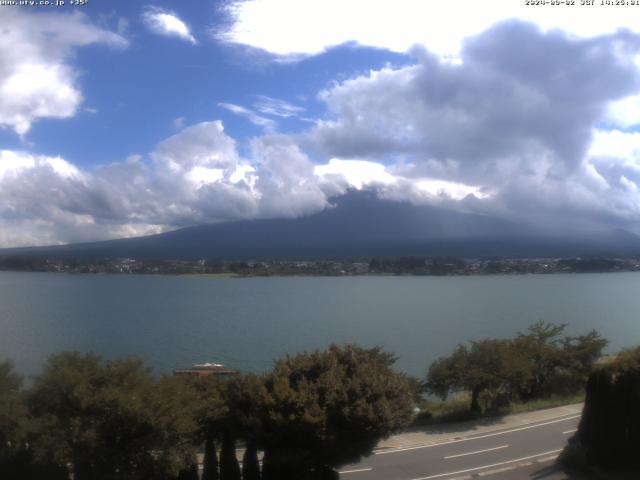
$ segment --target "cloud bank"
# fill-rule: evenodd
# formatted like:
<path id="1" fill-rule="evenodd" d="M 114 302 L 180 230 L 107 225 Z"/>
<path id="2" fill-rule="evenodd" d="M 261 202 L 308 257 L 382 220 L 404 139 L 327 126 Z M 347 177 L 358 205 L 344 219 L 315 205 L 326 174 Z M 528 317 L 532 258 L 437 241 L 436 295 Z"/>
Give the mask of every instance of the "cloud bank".
<path id="1" fill-rule="evenodd" d="M 527 6 L 524 1 L 496 0 L 485 2 L 466 0 L 434 3 L 422 0 L 396 0 L 392 2 L 360 0 L 310 0 L 302 2 L 298 0 L 234 0 L 225 5 L 225 10 L 232 21 L 224 31 L 216 33 L 217 38 L 227 42 L 264 50 L 284 59 L 296 60 L 323 52 L 332 47 L 348 42 L 404 53 L 417 44 L 427 45 L 432 52 L 440 56 L 454 56 L 458 54 L 466 38 L 480 33 L 498 22 L 509 19 L 517 19 L 535 24 L 547 31 L 560 28 L 573 35 L 584 38 L 613 33 L 623 28 L 639 32 L 640 26 L 628 8 L 589 6 Z"/>
<path id="2" fill-rule="evenodd" d="M 279 119 L 309 115 L 302 108 L 271 97 L 255 96 L 250 108 L 228 103 L 218 105 L 264 128 L 264 133 L 239 146 L 216 119 L 187 126 L 182 118 L 174 122 L 177 133 L 159 141 L 152 151 L 93 169 L 81 169 L 62 158 L 33 152 L 3 149 L 0 153 L 0 246 L 80 241 L 153 233 L 190 225 L 233 220 L 307 215 L 329 207 L 333 198 L 353 188 L 374 190 L 381 197 L 507 217 L 549 228 L 565 228 L 572 224 L 584 230 L 620 226 L 633 229 L 640 218 L 640 110 L 640 36 L 625 29 L 583 38 L 560 30 L 548 30 L 533 23 L 510 20 L 488 28 L 460 43 L 455 62 L 430 47 L 412 47 L 413 64 L 403 67 L 389 66 L 327 85 L 316 97 L 325 106 L 325 115 L 311 120 L 306 131 L 292 135 L 277 133 Z M 124 38 L 91 25 L 82 15 L 30 16 L 28 22 L 17 13 L 7 30 L 12 39 L 24 39 L 33 30 L 34 42 L 26 42 L 19 55 L 5 49 L 0 52 L 0 117 L 0 124 L 23 135 L 37 118 L 73 116 L 83 96 L 74 83 L 75 71 L 69 60 L 74 49 L 93 43 L 127 46 Z M 40 76 L 24 71 L 31 67 L 53 75 L 57 90 L 38 83 Z M 11 89 L 25 78 L 35 84 L 21 96 Z M 60 41 L 44 55 L 44 39 L 53 34 Z M 307 51 L 326 48 L 324 40 Z"/>
<path id="3" fill-rule="evenodd" d="M 275 135 L 255 139 L 251 146 L 251 159 L 239 156 L 234 140 L 225 134 L 221 121 L 211 121 L 193 125 L 164 140 L 145 158 L 134 156 L 123 162 L 102 166 L 92 172 L 82 171 L 61 158 L 6 150 L 0 152 L 0 246 L 82 241 L 154 233 L 171 228 L 219 221 L 280 216 L 294 217 L 317 211 L 327 206 L 327 196 L 314 172 L 314 164 L 288 137 Z"/>
<path id="4" fill-rule="evenodd" d="M 406 177 L 436 179 L 478 186 L 492 198 L 481 206 L 490 214 L 563 216 L 630 218 L 638 214 L 638 197 L 628 194 L 629 186 L 638 182 L 636 156 L 637 134 L 618 130 L 601 130 L 599 126 L 606 120 L 620 127 L 633 124 L 640 118 L 636 100 L 640 84 L 637 57 L 640 50 L 640 37 L 625 31 L 588 39 L 575 39 L 560 31 L 544 32 L 532 24 L 509 20 L 465 41 L 458 63 L 447 62 L 421 47 L 412 50 L 419 63 L 405 68 L 387 68 L 345 81 L 321 92 L 319 96 L 326 104 L 331 115 L 307 133 L 307 142 L 324 155 L 343 158 L 394 159 L 394 171 Z"/>

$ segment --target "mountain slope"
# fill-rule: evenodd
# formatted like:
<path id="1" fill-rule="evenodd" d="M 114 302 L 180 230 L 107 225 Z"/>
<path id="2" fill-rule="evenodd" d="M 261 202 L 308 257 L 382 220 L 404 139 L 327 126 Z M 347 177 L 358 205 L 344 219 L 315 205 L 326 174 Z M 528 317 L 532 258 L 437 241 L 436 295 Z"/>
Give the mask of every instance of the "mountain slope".
<path id="1" fill-rule="evenodd" d="M 497 218 L 379 199 L 370 193 L 353 192 L 335 200 L 335 206 L 316 214 L 300 218 L 251 220 L 196 226 L 152 236 L 61 246 L 0 250 L 0 255 L 21 253 L 52 258 L 79 258 L 126 257 L 142 259 L 237 259 L 364 256 L 381 255 L 399 256 L 406 255 L 513 256 L 517 257 L 591 255 L 626 255 L 640 253 L 640 238 L 628 232 L 617 231 L 610 234 L 588 237 L 541 236 L 521 225 Z"/>

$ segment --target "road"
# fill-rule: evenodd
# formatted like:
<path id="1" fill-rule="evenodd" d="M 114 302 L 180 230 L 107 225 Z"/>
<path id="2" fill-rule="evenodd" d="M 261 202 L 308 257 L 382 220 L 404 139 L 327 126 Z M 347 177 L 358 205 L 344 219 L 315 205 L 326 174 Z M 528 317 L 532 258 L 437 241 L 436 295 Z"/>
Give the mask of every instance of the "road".
<path id="1" fill-rule="evenodd" d="M 466 436 L 462 434 L 454 438 L 430 445 L 419 445 L 378 451 L 356 464 L 345 466 L 340 469 L 340 480 L 450 480 L 462 478 L 471 478 L 508 471 L 518 467 L 530 468 L 537 465 L 542 467 L 557 456 L 577 427 L 580 415 L 573 414 L 516 427 Z M 501 478 L 517 478 L 504 473 Z"/>

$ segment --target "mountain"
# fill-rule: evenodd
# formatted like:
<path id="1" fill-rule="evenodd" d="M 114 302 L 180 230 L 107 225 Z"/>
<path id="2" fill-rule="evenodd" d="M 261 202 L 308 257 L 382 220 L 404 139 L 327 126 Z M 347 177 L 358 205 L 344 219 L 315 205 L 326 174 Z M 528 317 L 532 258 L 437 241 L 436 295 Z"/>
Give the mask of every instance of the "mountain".
<path id="1" fill-rule="evenodd" d="M 468 257 L 487 256 L 512 257 L 596 255 L 632 255 L 640 253 L 640 237 L 622 230 L 613 231 L 587 237 L 565 236 L 543 236 L 522 225 L 494 217 L 457 212 L 430 206 L 420 206 L 380 199 L 371 193 L 352 192 L 334 200 L 334 206 L 318 213 L 300 218 L 248 220 L 195 226 L 151 236 L 58 246 L 0 250 L 0 255 L 22 254 L 50 258 L 70 258 L 85 259 L 109 257 L 118 258 L 192 260 L 197 259 L 231 259 L 235 260 L 269 258 L 350 257 L 357 256 L 452 255 Z"/>

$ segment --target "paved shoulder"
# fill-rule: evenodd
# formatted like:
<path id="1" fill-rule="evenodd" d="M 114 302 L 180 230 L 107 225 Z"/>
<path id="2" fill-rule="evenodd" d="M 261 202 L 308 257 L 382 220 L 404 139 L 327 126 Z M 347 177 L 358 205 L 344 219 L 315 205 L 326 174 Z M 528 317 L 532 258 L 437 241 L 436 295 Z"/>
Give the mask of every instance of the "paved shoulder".
<path id="1" fill-rule="evenodd" d="M 497 431 L 510 429 L 553 420 L 580 415 L 582 411 L 583 403 L 576 404 L 501 417 L 481 419 L 473 421 L 433 426 L 422 429 L 415 429 L 394 435 L 378 444 L 376 451 L 391 450 L 422 445 L 428 445 L 468 436 L 480 435 Z"/>
<path id="2" fill-rule="evenodd" d="M 553 462 L 577 427 L 582 405 L 569 406 L 522 414 L 506 416 L 502 418 L 447 426 L 439 431 L 430 430 L 407 432 L 394 436 L 379 445 L 374 454 L 358 463 L 346 466 L 340 472 L 341 478 L 359 480 L 451 480 L 461 478 L 475 478 L 512 472 L 517 470 L 543 466 Z M 563 478 L 552 475 L 552 479 Z"/>

